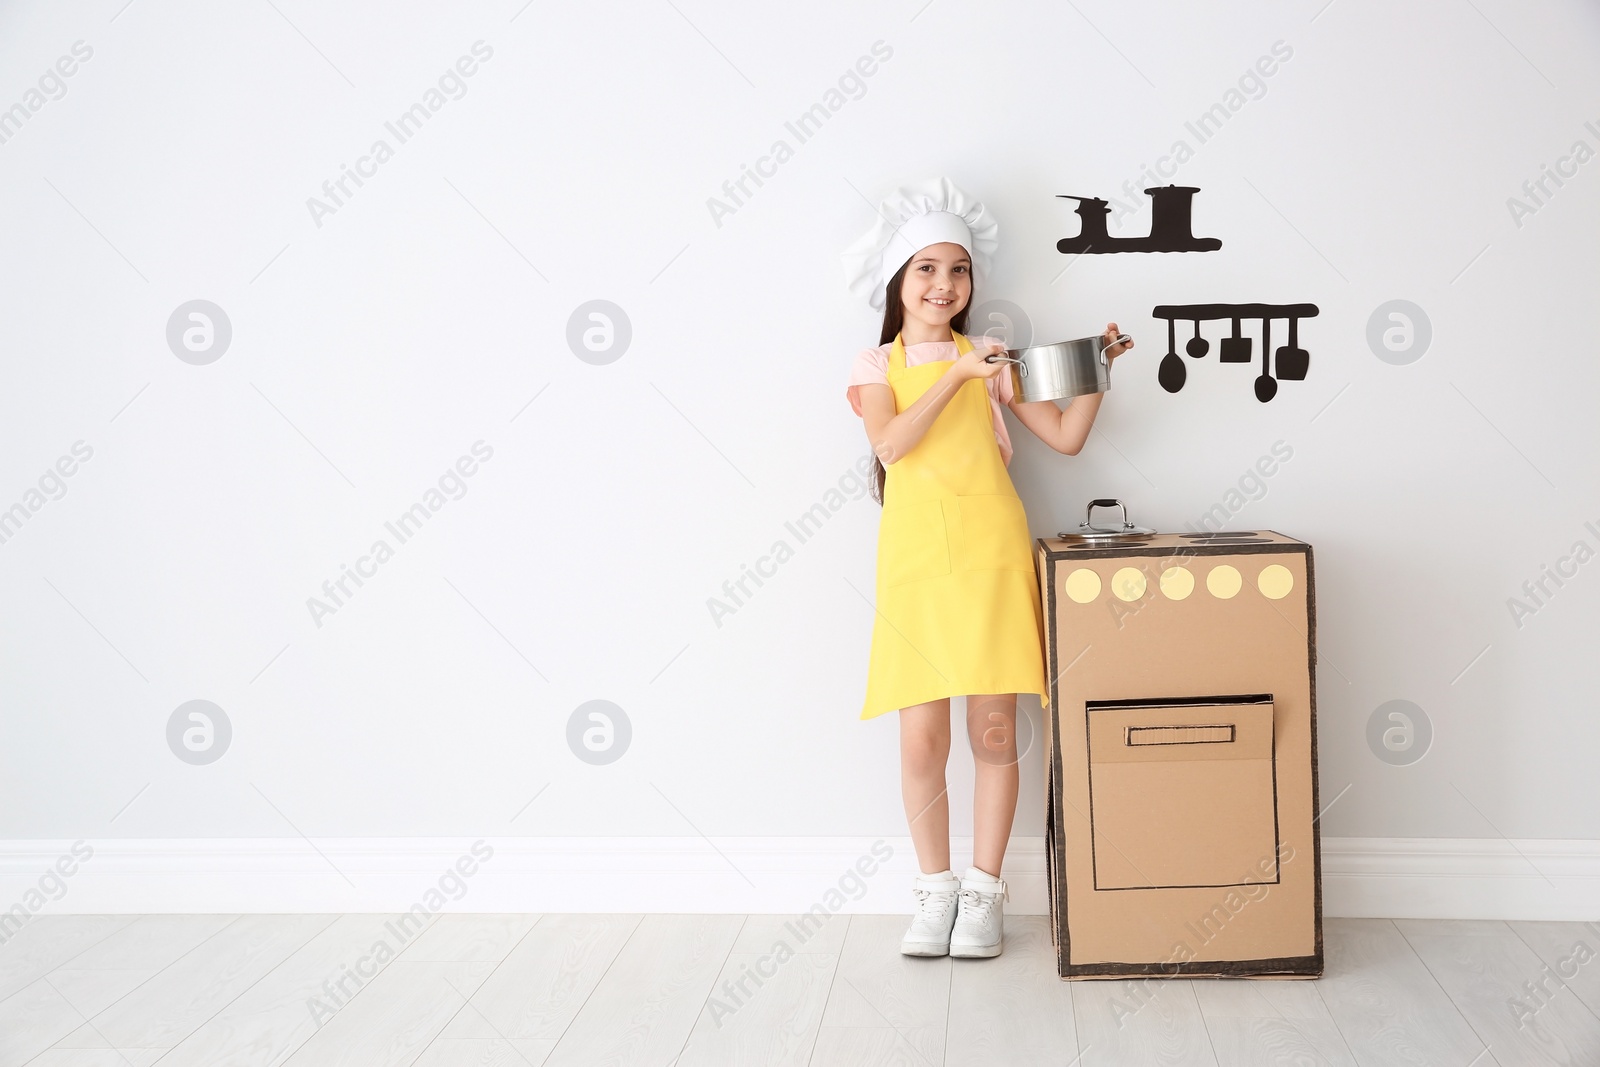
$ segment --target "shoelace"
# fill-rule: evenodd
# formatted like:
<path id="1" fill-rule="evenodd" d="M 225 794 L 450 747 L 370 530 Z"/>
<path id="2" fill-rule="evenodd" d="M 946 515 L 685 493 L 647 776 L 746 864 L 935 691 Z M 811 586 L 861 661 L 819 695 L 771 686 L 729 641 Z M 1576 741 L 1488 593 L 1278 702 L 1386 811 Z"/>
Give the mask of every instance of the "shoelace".
<path id="1" fill-rule="evenodd" d="M 919 899 L 917 920 L 942 923 L 945 919 L 949 909 L 956 901 L 956 893 L 935 893 L 929 890 L 915 889 L 914 893 Z"/>
<path id="2" fill-rule="evenodd" d="M 987 921 L 995 901 L 1002 898 L 1009 900 L 1008 889 L 999 889 L 994 893 L 986 893 L 973 889 L 962 888 L 959 892 L 963 911 L 967 913 L 980 922 Z"/>

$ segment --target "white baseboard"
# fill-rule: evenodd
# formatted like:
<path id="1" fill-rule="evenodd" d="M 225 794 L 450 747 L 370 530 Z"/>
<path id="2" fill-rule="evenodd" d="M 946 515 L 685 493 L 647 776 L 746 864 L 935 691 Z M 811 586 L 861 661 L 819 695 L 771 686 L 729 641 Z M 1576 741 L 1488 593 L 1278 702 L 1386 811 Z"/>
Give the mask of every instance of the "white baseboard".
<path id="1" fill-rule="evenodd" d="M 88 858 L 74 858 L 70 841 L 22 840 L 0 842 L 0 907 L 15 919 L 35 914 L 132 913 L 285 913 L 402 912 L 419 904 L 428 912 L 591 912 L 800 913 L 819 905 L 833 913 L 908 914 L 916 860 L 908 838 L 871 838 L 604 838 L 479 838 L 490 857 L 474 858 L 471 838 L 289 839 L 104 839 L 76 845 Z M 1324 838 L 1322 844 L 1324 916 L 1592 921 L 1600 918 L 1600 840 L 1556 840 Z M 1013 838 L 1003 870 L 1013 914 L 1048 914 L 1044 841 L 1036 838 Z M 971 839 L 955 839 L 952 866 L 959 875 L 970 861 Z"/>

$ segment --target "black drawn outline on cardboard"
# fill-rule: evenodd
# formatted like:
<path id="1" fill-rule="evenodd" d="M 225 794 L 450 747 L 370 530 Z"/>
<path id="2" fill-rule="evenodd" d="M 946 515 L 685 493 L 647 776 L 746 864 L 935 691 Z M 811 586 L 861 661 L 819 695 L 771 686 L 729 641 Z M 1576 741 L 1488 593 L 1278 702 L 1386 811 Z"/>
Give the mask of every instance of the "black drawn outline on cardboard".
<path id="1" fill-rule="evenodd" d="M 1064 254 L 1106 254 L 1120 252 L 1163 252 L 1212 251 L 1221 248 L 1221 239 L 1209 237 L 1193 237 L 1191 218 L 1192 197 L 1200 188 L 1170 184 L 1143 189 L 1152 202 L 1151 230 L 1147 237 L 1110 237 L 1107 230 L 1109 202 L 1101 198 L 1057 194 L 1058 198 L 1078 200 L 1076 212 L 1080 219 L 1079 235 L 1060 239 L 1057 243 L 1058 251 Z"/>
<path id="2" fill-rule="evenodd" d="M 1176 351 L 1176 323 L 1179 319 L 1194 323 L 1194 336 L 1186 342 L 1185 353 L 1192 358 L 1202 358 L 1209 352 L 1209 343 L 1200 333 L 1200 321 L 1232 320 L 1232 335 L 1222 339 L 1219 348 L 1219 363 L 1248 363 L 1252 361 L 1252 339 L 1240 334 L 1241 319 L 1260 319 L 1262 324 L 1262 369 L 1255 381 L 1255 395 L 1263 404 L 1277 395 L 1278 379 L 1294 381 L 1304 380 L 1309 370 L 1310 353 L 1298 345 L 1298 323 L 1300 319 L 1318 316 L 1319 308 L 1310 303 L 1276 305 L 1261 303 L 1158 305 L 1152 309 L 1152 317 L 1168 320 L 1168 351 L 1159 365 L 1158 380 L 1166 391 L 1176 393 L 1183 387 L 1187 376 L 1186 366 Z M 1273 377 L 1270 324 L 1275 317 L 1288 320 L 1288 343 L 1277 350 L 1277 377 Z"/>

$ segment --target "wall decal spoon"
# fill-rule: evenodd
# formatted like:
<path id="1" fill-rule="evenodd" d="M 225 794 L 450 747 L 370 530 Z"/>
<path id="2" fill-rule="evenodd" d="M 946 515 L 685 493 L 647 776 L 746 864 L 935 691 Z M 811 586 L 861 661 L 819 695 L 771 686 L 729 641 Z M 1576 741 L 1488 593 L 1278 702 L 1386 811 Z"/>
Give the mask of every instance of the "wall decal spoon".
<path id="1" fill-rule="evenodd" d="M 1254 387 L 1255 395 L 1259 401 L 1265 403 L 1274 398 L 1279 384 L 1270 374 L 1271 347 L 1270 342 L 1270 318 L 1263 317 L 1262 322 L 1263 327 L 1262 342 L 1262 352 L 1263 362 L 1261 375 L 1255 379 Z"/>

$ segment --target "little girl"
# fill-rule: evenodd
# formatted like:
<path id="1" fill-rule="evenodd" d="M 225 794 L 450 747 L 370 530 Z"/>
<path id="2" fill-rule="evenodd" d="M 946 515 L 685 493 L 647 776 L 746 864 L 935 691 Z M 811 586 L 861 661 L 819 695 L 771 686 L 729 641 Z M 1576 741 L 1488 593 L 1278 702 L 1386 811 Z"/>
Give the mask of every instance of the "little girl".
<path id="1" fill-rule="evenodd" d="M 1014 395 L 1008 363 L 985 361 L 1005 346 L 987 337 L 978 348 L 964 336 L 973 293 L 973 271 L 986 272 L 997 243 L 997 225 L 986 209 L 944 178 L 901 188 L 882 204 L 879 223 L 844 255 L 852 289 L 884 312 L 880 346 L 859 353 L 846 392 L 877 457 L 875 496 L 882 505 L 878 545 L 875 617 L 863 719 L 899 710 L 903 797 L 921 871 L 914 888 L 918 908 L 900 948 L 908 956 L 993 957 L 1002 951 L 1004 882 L 999 876 L 1017 801 L 1016 693 L 1037 693 L 1046 705 L 1041 600 L 1026 515 L 1007 471 L 1012 449 L 1001 405 L 1055 451 L 1077 455 L 1101 406 L 1101 393 L 1073 398 L 1064 412 L 1054 401 L 1022 402 Z M 951 872 L 946 771 L 951 741 L 950 696 L 966 695 L 968 737 L 975 759 L 974 858 L 963 879 Z M 1133 346 L 1130 339 L 1105 352 L 1111 360 Z M 1108 322 L 1104 344 L 1117 340 L 1117 324 Z"/>

